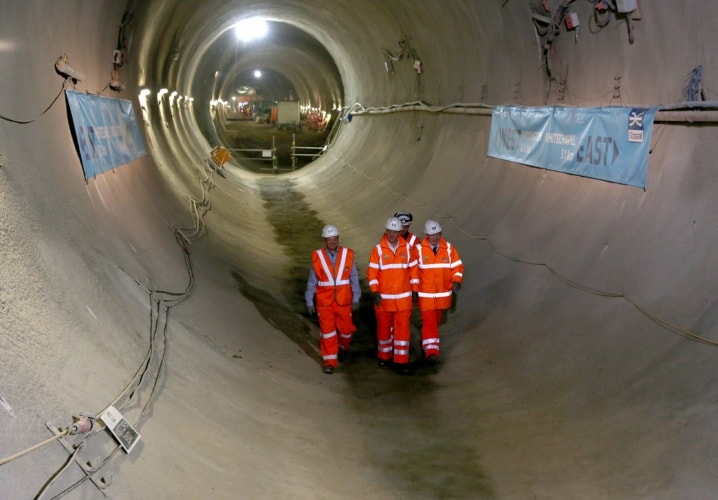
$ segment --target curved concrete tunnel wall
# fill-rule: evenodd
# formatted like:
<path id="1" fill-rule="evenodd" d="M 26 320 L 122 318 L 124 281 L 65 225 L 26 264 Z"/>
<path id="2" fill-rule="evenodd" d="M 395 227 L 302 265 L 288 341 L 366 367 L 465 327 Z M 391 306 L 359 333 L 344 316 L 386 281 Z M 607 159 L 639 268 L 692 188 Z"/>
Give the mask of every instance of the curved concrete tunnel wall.
<path id="1" fill-rule="evenodd" d="M 718 186 L 712 161 L 718 149 L 714 125 L 656 123 L 646 191 L 499 161 L 486 156 L 490 116 L 408 112 L 356 116 L 341 128 L 331 149 L 310 167 L 282 176 L 257 176 L 230 165 L 226 179 L 214 176 L 206 235 L 191 246 L 194 292 L 170 311 L 165 363 L 137 451 L 112 461 L 101 474 L 113 478 L 112 497 L 321 498 L 492 497 L 709 498 L 717 484 L 710 463 L 716 452 L 715 346 L 688 337 L 716 338 L 715 197 Z M 40 115 L 61 87 L 51 65 L 63 51 L 88 77 L 77 89 L 96 92 L 105 85 L 124 5 L 74 1 L 41 6 L 2 1 L 0 114 L 29 124 L 0 121 L 1 320 L 3 457 L 49 437 L 45 422 L 63 426 L 81 411 L 100 411 L 134 373 L 148 346 L 149 290 L 182 292 L 190 285 L 182 253 L 168 227 L 193 227 L 188 197 L 202 198 L 203 160 L 212 144 L 198 132 L 203 110 L 150 105 L 146 144 L 153 155 L 84 183 L 62 100 Z M 185 58 L 230 21 L 229 13 L 258 14 L 305 29 L 327 48 L 340 70 L 346 105 L 385 106 L 421 100 L 435 106 L 461 103 L 667 106 L 682 101 L 688 72 L 702 63 L 709 100 L 712 95 L 715 4 L 705 0 L 678 11 L 670 0 L 646 2 L 631 45 L 624 21 L 615 20 L 595 35 L 582 28 L 578 41 L 563 29 L 551 50 L 555 82 L 546 82 L 530 12 L 539 1 L 286 2 L 147 2 L 134 8 L 132 49 L 122 75 L 129 88 L 118 96 L 134 100 L 141 87 L 160 88 L 173 34 L 186 29 Z M 365 380 L 320 374 L 316 359 L 302 351 L 237 291 L 244 286 L 268 293 L 289 308 L 301 309 L 301 295 L 287 291 L 288 277 L 307 256 L 291 254 L 291 245 L 277 237 L 266 194 L 295 200 L 313 226 L 328 221 L 339 225 L 344 243 L 356 249 L 361 271 L 388 215 L 401 208 L 414 212 L 417 233 L 426 217 L 438 218 L 466 264 L 466 282 L 441 338 L 444 362 L 436 375 L 396 379 L 367 371 Z M 57 443 L 0 466 L 0 490 L 20 499 L 34 496 L 69 456 Z M 409 60 L 396 61 L 394 78 L 385 74 L 383 53 L 407 35 L 426 66 L 418 91 Z M 180 93 L 190 93 L 198 61 L 187 57 L 168 76 Z M 73 492 L 78 499 L 100 497 L 88 480 Z M 73 464 L 48 491 L 82 476 Z M 574 3 L 586 29 L 590 3 Z M 88 447 L 85 457 L 95 460 L 101 451 Z"/>

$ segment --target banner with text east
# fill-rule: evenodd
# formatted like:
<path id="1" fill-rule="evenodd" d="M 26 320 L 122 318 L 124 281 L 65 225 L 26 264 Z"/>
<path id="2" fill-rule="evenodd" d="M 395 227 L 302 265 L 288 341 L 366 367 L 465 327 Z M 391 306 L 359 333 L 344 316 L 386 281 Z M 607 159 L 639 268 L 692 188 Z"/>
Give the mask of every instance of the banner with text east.
<path id="1" fill-rule="evenodd" d="M 66 90 L 66 97 L 70 111 L 85 178 L 86 180 L 99 174 L 130 162 L 147 154 L 131 101 L 105 97 Z"/>
<path id="2" fill-rule="evenodd" d="M 654 117 L 658 108 L 605 107 L 592 108 L 498 106 L 493 109 L 488 150 L 488 156 L 546 169 L 638 187 L 645 188 L 647 179 L 648 161 Z"/>

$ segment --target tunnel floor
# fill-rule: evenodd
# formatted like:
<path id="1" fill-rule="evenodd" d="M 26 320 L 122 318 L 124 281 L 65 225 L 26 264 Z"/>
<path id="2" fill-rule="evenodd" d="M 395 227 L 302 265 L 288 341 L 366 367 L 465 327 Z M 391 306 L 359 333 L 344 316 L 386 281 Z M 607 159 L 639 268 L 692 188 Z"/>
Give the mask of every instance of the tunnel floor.
<path id="1" fill-rule="evenodd" d="M 373 458 L 379 468 L 395 478 L 391 481 L 402 487 L 397 490 L 411 491 L 423 498 L 492 498 L 494 494 L 491 482 L 473 447 L 466 444 L 466 428 L 452 424 L 456 419 L 437 403 L 435 392 L 442 389 L 435 379 L 442 369 L 443 359 L 435 364 L 426 364 L 421 355 L 420 314 L 413 310 L 409 374 L 401 374 L 390 366 L 382 369 L 377 364 L 374 311 L 365 277 L 366 263 L 357 262 L 363 293 L 359 310 L 354 317 L 357 330 L 354 334 L 347 358 L 330 377 L 341 377 L 348 384 L 344 399 L 358 421 L 362 422 Z M 312 251 L 321 246 L 320 228 L 325 224 L 294 189 L 290 181 L 283 182 L 274 180 L 260 183 L 264 205 L 274 229 L 275 239 L 292 262 L 286 271 L 282 297 L 276 297 L 248 283 L 237 270 L 230 272 L 240 293 L 255 306 L 265 320 L 280 331 L 314 361 L 319 372 L 322 366 L 318 345 L 318 321 L 304 312 L 304 293 Z M 453 313 L 450 308 L 444 320 Z"/>

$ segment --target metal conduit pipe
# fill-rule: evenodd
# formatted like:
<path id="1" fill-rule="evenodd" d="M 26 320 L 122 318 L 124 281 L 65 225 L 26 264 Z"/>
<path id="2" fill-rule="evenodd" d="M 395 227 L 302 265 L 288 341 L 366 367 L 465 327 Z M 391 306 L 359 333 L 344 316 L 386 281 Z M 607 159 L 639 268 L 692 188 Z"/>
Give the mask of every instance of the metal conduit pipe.
<path id="1" fill-rule="evenodd" d="M 707 104 L 703 106 L 692 106 L 699 109 L 685 109 L 687 105 L 679 105 L 683 109 L 677 109 L 674 107 L 661 107 L 655 116 L 654 122 L 661 123 L 693 123 L 697 124 L 702 123 L 718 123 L 718 110 L 712 108 L 718 107 L 718 103 Z M 410 111 L 422 111 L 455 114 L 490 116 L 493 111 L 493 107 L 470 107 L 464 106 L 441 108 L 416 105 L 409 105 L 409 106 L 378 108 L 370 108 L 360 111 L 353 111 L 352 115 L 373 114 L 381 114 Z"/>
<path id="2" fill-rule="evenodd" d="M 654 118 L 654 122 L 661 123 L 675 123 L 679 122 L 692 123 L 718 123 L 718 111 L 707 111 L 695 110 L 683 111 L 677 110 L 675 111 L 658 111 Z"/>

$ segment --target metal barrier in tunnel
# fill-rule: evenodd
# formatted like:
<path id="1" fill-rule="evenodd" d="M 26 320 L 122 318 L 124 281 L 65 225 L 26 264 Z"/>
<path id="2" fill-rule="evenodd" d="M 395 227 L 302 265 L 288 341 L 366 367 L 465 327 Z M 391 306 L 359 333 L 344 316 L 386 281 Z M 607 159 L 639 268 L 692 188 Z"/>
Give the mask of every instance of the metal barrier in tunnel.
<path id="1" fill-rule="evenodd" d="M 274 173 L 277 173 L 279 169 L 277 161 L 277 152 L 274 135 L 272 138 L 272 145 L 271 149 L 253 148 L 241 149 L 237 148 L 233 149 L 229 149 L 229 151 L 242 153 L 252 160 L 264 162 L 271 162 L 271 167 L 260 167 L 260 170 L 270 170 Z"/>
<path id="2" fill-rule="evenodd" d="M 310 161 L 313 161 L 320 156 L 326 150 L 326 146 L 296 146 L 296 137 L 294 133 L 292 136 L 292 145 L 291 149 L 292 153 L 292 170 L 295 170 L 297 165 L 297 157 L 307 157 L 311 158 Z M 298 150 L 301 153 L 297 153 Z M 310 152 L 315 151 L 317 152 Z"/>

